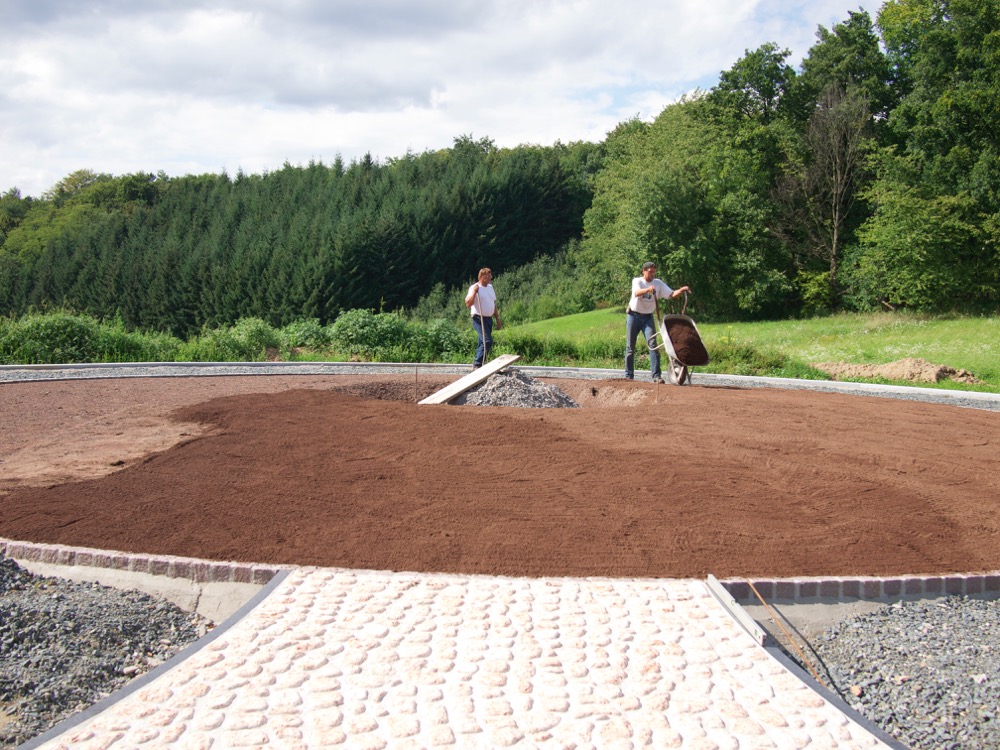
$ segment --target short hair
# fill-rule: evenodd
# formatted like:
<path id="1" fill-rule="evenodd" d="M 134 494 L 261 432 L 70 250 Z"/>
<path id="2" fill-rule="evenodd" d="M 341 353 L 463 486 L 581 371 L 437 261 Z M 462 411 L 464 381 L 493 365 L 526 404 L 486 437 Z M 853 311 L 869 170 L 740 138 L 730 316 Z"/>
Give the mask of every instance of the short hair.
<path id="1" fill-rule="evenodd" d="M 655 269 L 657 267 L 655 262 L 650 261 L 646 261 L 648 262 L 643 263 L 642 268 L 643 272 L 644 271 L 648 269 L 653 268 Z"/>
<path id="2" fill-rule="evenodd" d="M 492 272 L 490 268 L 486 267 L 483 268 L 479 270 L 477 278 L 482 278 L 485 274 L 489 273 L 488 274 L 492 275 Z"/>

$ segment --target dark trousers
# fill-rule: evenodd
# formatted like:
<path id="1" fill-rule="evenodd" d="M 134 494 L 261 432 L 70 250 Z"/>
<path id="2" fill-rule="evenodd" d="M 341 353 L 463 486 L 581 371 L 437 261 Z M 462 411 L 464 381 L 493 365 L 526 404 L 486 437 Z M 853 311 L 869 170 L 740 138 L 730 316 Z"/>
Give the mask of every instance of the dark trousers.
<path id="1" fill-rule="evenodd" d="M 631 380 L 634 376 L 634 367 L 635 347 L 640 331 L 647 341 L 656 334 L 654 314 L 646 314 L 630 313 L 626 315 L 627 321 L 627 337 L 625 355 L 625 377 Z M 654 380 L 661 376 L 659 352 L 655 349 L 649 351 L 651 371 L 651 376 Z"/>
<path id="2" fill-rule="evenodd" d="M 494 322 L 492 317 L 482 317 L 475 315 L 471 320 L 478 337 L 476 353 L 473 368 L 481 367 L 488 358 L 493 345 L 492 331 Z"/>

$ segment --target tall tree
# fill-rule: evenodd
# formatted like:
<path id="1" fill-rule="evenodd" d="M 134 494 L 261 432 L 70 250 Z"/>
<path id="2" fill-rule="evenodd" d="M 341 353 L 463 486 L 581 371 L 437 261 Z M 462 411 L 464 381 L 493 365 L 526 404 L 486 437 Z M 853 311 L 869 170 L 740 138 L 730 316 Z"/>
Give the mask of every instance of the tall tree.
<path id="1" fill-rule="evenodd" d="M 771 230 L 787 245 L 795 250 L 799 289 L 808 310 L 834 309 L 840 302 L 839 274 L 844 248 L 850 242 L 861 218 L 860 212 L 855 210 L 860 189 L 867 183 L 867 159 L 873 147 L 871 136 L 872 125 L 866 97 L 856 87 L 844 92 L 835 81 L 820 96 L 809 119 L 804 138 L 805 162 L 782 176 L 774 192 L 779 207 Z"/>
<path id="2" fill-rule="evenodd" d="M 861 301 L 933 309 L 968 306 L 991 306 L 1000 302 L 1000 115 L 996 103 L 1000 98 L 1000 0 L 889 0 L 879 13 L 878 21 L 903 97 L 888 119 L 898 145 L 880 154 L 878 180 L 870 193 L 875 211 L 865 226 L 854 276 L 866 291 Z"/>

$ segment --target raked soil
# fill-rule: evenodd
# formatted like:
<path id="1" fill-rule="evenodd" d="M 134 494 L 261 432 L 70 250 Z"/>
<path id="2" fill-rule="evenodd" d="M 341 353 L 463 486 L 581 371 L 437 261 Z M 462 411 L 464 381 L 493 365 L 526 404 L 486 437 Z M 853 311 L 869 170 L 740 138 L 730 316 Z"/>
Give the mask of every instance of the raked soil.
<path id="1" fill-rule="evenodd" d="M 803 391 L 665 385 L 619 380 L 546 380 L 580 403 L 581 409 L 534 409 L 416 404 L 457 377 L 378 375 L 118 379 L 0 383 L 0 538 L 209 559 L 377 569 L 538 576 L 685 577 L 883 575 L 964 573 L 1000 570 L 1000 414 L 937 404 Z"/>

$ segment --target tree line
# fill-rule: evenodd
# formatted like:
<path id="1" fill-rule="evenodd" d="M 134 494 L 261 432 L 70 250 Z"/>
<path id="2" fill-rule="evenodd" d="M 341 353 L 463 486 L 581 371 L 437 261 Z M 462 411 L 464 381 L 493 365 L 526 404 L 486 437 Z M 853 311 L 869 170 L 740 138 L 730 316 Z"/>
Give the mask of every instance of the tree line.
<path id="1" fill-rule="evenodd" d="M 330 324 L 344 311 L 409 309 L 435 312 L 485 264 L 547 304 L 518 300 L 524 309 L 572 312 L 588 305 L 623 304 L 632 277 L 643 260 L 656 260 L 667 283 L 692 285 L 699 315 L 715 319 L 783 317 L 842 309 L 995 310 L 1000 299 L 1000 108 L 1000 0 L 888 0 L 874 20 L 861 9 L 830 29 L 819 26 L 815 42 L 797 69 L 788 63 L 789 52 L 773 42 L 746 52 L 709 91 L 698 91 L 665 108 L 651 123 L 636 119 L 620 123 L 602 142 L 497 148 L 490 139 L 461 136 L 450 148 L 401 158 L 293 166 L 260 175 L 106 175 L 84 170 L 70 174 L 37 200 L 10 189 L 0 199 L 0 315 L 63 307 L 99 317 L 115 316 L 131 327 L 187 333 L 253 316 L 276 326 L 307 318 Z M 558 268 L 558 280 L 535 278 Z"/>
<path id="2" fill-rule="evenodd" d="M 5 313 L 60 306 L 96 316 L 117 315 L 128 325 L 185 334 L 204 325 L 228 323 L 243 317 L 258 317 L 280 326 L 300 317 L 331 321 L 342 311 L 357 308 L 393 309 L 412 305 L 438 281 L 472 278 L 479 267 L 496 258 L 512 267 L 556 250 L 581 232 L 583 213 L 589 200 L 588 155 L 598 149 L 591 144 L 500 150 L 490 141 L 462 137 L 449 149 L 380 162 L 368 157 L 351 164 L 291 166 L 263 175 L 205 175 L 176 178 L 139 174 L 116 177 L 83 171 L 69 176 L 37 202 L 9 193 L 4 197 L 3 249 L 0 253 L 0 293 Z"/>
<path id="3" fill-rule="evenodd" d="M 787 63 L 789 52 L 770 43 L 748 52 L 720 77 L 719 85 L 667 107 L 651 124 L 635 120 L 621 124 L 604 142 L 607 155 L 586 220 L 579 264 L 602 270 L 589 276 L 593 296 L 607 297 L 626 286 L 642 259 L 658 260 L 662 277 L 695 287 L 699 306 L 717 318 L 782 317 L 841 309 L 995 310 L 1000 299 L 1000 107 L 1000 2 L 996 0 L 889 0 L 874 21 L 862 10 L 830 29 L 819 27 L 816 41 L 797 70 Z"/>

